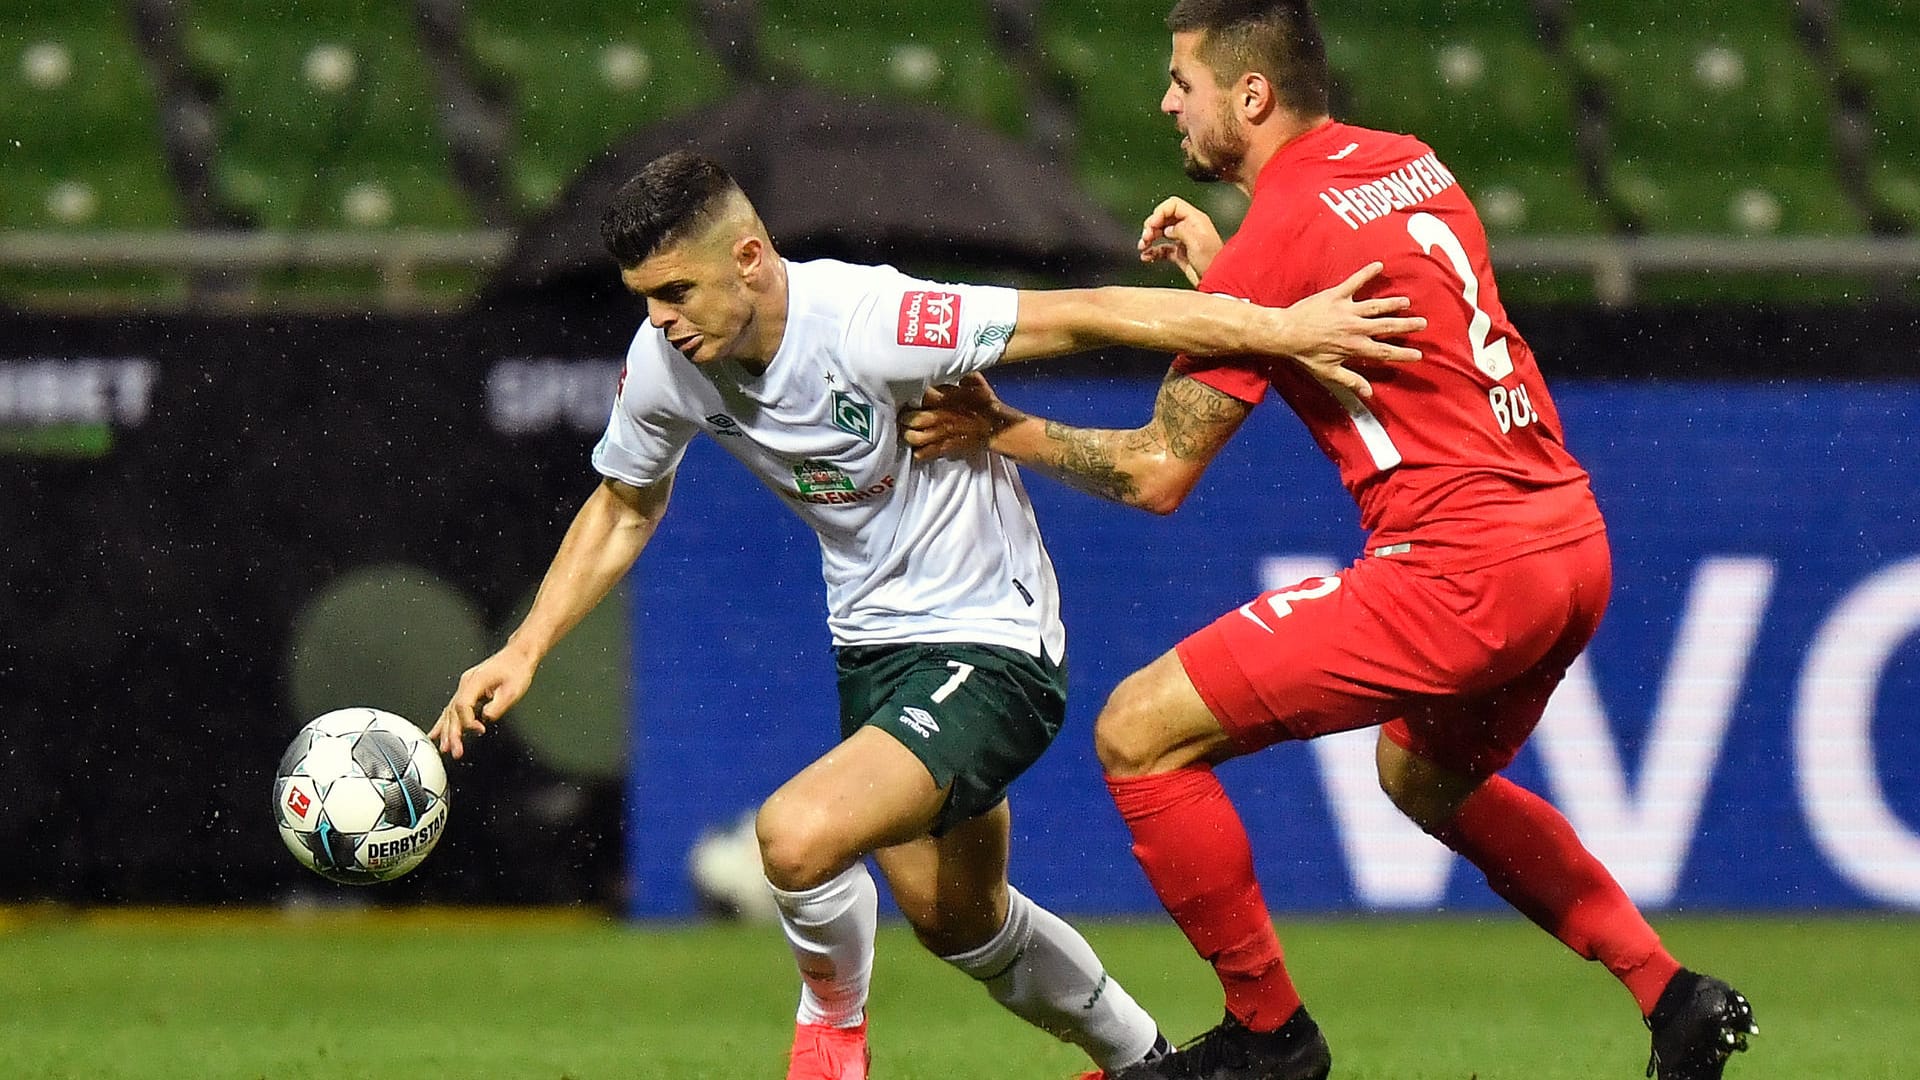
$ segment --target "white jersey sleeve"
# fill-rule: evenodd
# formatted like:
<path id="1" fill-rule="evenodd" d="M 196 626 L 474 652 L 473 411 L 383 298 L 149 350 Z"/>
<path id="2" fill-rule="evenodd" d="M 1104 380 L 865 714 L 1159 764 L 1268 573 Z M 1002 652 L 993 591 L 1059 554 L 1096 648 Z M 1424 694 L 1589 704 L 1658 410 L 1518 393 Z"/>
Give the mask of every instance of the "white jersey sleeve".
<path id="1" fill-rule="evenodd" d="M 665 478 L 675 470 L 698 427 L 678 401 L 665 359 L 657 354 L 666 346 L 656 330 L 644 326 L 631 345 L 607 428 L 590 456 L 593 466 L 602 475 L 644 488 Z"/>
<path id="2" fill-rule="evenodd" d="M 889 381 L 930 384 L 954 381 L 964 374 L 990 367 L 1000 359 L 1014 330 L 1018 305 L 1018 292 L 1012 288 L 928 282 L 898 273 L 880 276 L 855 307 L 845 325 L 842 354 L 860 358 L 861 366 L 870 374 Z"/>

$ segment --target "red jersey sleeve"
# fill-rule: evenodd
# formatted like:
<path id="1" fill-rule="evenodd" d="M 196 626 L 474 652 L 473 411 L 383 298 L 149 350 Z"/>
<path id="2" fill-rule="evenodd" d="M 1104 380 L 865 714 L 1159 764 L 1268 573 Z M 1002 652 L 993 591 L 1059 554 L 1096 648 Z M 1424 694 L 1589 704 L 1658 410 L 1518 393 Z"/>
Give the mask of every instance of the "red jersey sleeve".
<path id="1" fill-rule="evenodd" d="M 1174 361 L 1173 370 L 1249 404 L 1261 403 L 1274 378 L 1273 363 L 1286 361 L 1260 355 L 1246 355 L 1215 357 L 1196 357 L 1181 353 Z M 1197 287 L 1199 291 L 1254 302 L 1256 290 L 1237 272 L 1242 254 L 1230 246 L 1223 250 L 1201 279 Z M 1301 287 L 1298 273 L 1286 275 L 1295 279 L 1280 287 L 1286 292 Z M 1272 305 L 1275 301 L 1263 298 L 1257 302 Z M 1316 290 L 1306 289 L 1301 296 Z M 1273 292 L 1270 286 L 1261 292 Z"/>
<path id="2" fill-rule="evenodd" d="M 1172 366 L 1174 371 L 1248 404 L 1259 404 L 1272 382 L 1262 358 L 1250 356 L 1228 357 L 1193 357 L 1183 354 L 1176 358 Z"/>

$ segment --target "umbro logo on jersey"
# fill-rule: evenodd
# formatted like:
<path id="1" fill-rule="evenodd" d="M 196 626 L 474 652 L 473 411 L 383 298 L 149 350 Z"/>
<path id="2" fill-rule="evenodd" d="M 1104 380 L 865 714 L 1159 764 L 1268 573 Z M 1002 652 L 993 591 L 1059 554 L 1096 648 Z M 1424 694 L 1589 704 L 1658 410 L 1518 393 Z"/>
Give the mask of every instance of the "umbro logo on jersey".
<path id="1" fill-rule="evenodd" d="M 930 713 L 923 709 L 909 706 L 904 709 L 899 721 L 920 735 L 925 740 L 941 729 Z"/>
<path id="2" fill-rule="evenodd" d="M 713 428 L 716 434 L 724 436 L 737 437 L 743 437 L 744 433 L 734 419 L 723 413 L 708 414 L 705 419 Z"/>
<path id="3" fill-rule="evenodd" d="M 1015 328 L 1011 323 L 989 323 L 981 328 L 975 339 L 975 344 L 984 348 L 994 347 L 1010 340 Z"/>
<path id="4" fill-rule="evenodd" d="M 845 391 L 835 391 L 832 396 L 832 422 L 834 426 L 865 441 L 872 441 L 873 431 L 873 409 L 867 404 Z"/>
<path id="5" fill-rule="evenodd" d="M 898 345 L 940 348 L 951 348 L 955 344 L 961 297 L 953 293 L 921 291 L 910 291 L 902 295 L 897 326 Z"/>

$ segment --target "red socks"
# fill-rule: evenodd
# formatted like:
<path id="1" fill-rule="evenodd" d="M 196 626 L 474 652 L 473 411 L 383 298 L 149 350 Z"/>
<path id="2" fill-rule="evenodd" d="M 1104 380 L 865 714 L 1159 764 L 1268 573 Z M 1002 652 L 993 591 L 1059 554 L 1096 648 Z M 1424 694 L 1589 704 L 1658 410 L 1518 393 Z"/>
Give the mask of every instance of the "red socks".
<path id="1" fill-rule="evenodd" d="M 1106 778 L 1111 796 L 1132 833 L 1134 853 L 1163 905 L 1198 953 L 1213 965 L 1225 991 L 1227 1011 L 1256 1032 L 1277 1030 L 1302 1004 L 1284 965 L 1281 947 L 1255 876 L 1249 842 L 1238 814 L 1210 768 L 1195 766 L 1157 775 L 1131 778 Z"/>
<path id="2" fill-rule="evenodd" d="M 1644 1015 L 1650 1013 L 1665 986 L 1680 967 L 1605 867 L 1582 845 L 1568 821 L 1545 800 L 1497 775 L 1488 780 L 1465 801 L 1453 820 L 1434 835 L 1480 868 L 1495 892 L 1582 957 L 1601 961 L 1631 992 Z"/>
<path id="3" fill-rule="evenodd" d="M 1107 779 L 1108 788 L 1133 837 L 1133 851 L 1163 905 L 1197 951 L 1213 965 L 1225 991 L 1227 1010 L 1253 1030 L 1275 1031 L 1300 1006 L 1254 872 L 1248 838 L 1235 809 L 1210 768 L 1196 766 L 1152 776 Z M 1582 957 L 1600 961 L 1627 987 L 1645 1016 L 1680 966 L 1604 866 L 1583 846 L 1565 817 L 1543 799 L 1496 775 L 1467 799 L 1453 820 L 1435 835 L 1482 870 L 1495 892 Z"/>

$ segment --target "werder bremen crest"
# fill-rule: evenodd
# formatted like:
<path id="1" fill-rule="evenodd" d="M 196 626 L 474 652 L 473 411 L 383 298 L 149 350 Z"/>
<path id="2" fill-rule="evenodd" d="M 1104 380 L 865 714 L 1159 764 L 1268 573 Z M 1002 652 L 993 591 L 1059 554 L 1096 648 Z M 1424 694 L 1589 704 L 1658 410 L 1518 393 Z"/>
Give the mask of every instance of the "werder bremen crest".
<path id="1" fill-rule="evenodd" d="M 832 396 L 832 422 L 834 426 L 863 440 L 871 442 L 873 437 L 873 411 L 871 406 L 845 391 L 835 391 Z"/>

